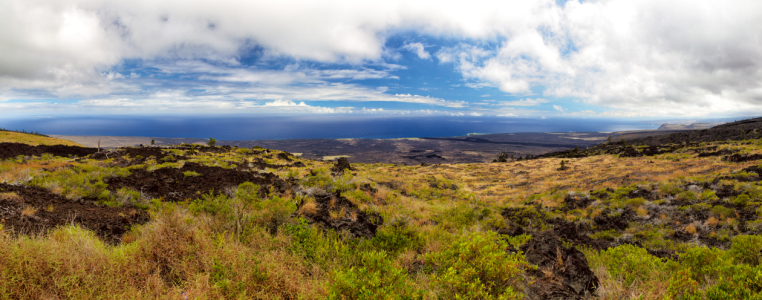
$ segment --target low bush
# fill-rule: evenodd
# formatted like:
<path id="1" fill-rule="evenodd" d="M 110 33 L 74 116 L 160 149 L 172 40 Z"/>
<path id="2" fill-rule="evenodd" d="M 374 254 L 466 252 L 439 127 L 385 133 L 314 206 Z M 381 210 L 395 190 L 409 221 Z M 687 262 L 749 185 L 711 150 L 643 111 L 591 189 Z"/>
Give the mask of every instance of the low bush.
<path id="1" fill-rule="evenodd" d="M 529 265 L 521 254 L 516 253 L 510 254 L 505 251 L 508 247 L 507 243 L 499 238 L 496 233 L 490 231 L 482 233 L 478 232 L 469 233 L 459 238 L 443 251 L 431 253 L 425 257 L 429 265 L 436 266 L 437 271 L 433 274 L 433 278 L 443 293 L 442 298 L 449 299 L 523 299 L 520 288 L 523 280 L 522 274 Z"/>
<path id="2" fill-rule="evenodd" d="M 422 299 L 422 292 L 414 286 L 411 282 L 407 280 L 407 273 L 404 269 L 394 266 L 386 253 L 378 251 L 361 252 L 360 262 L 347 270 L 343 270 L 336 272 L 331 286 L 329 292 L 328 299 Z"/>
<path id="3" fill-rule="evenodd" d="M 736 262 L 748 264 L 752 266 L 756 266 L 762 263 L 762 236 L 752 235 L 739 235 L 731 238 L 731 247 L 729 252 L 731 256 Z"/>
<path id="4" fill-rule="evenodd" d="M 600 252 L 600 260 L 607 269 L 610 275 L 623 281 L 625 286 L 642 283 L 665 275 L 666 264 L 659 258 L 651 255 L 645 249 L 628 244 L 626 244 Z"/>
<path id="5" fill-rule="evenodd" d="M 738 206 L 744 207 L 749 203 L 751 199 L 750 199 L 749 195 L 745 194 L 742 194 L 731 198 L 731 203 L 732 203 Z"/>
<path id="6" fill-rule="evenodd" d="M 391 225 L 380 228 L 371 242 L 376 249 L 379 249 L 393 253 L 397 253 L 409 249 L 419 250 L 423 248 L 424 244 L 424 240 L 420 236 L 418 232 L 411 228 L 408 222 L 393 222 Z"/>

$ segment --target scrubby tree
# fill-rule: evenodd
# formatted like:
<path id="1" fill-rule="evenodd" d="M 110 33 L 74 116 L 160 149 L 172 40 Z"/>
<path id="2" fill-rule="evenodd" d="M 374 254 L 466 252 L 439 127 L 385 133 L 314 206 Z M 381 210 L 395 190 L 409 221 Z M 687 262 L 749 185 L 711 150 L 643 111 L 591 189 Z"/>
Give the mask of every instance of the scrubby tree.
<path id="1" fill-rule="evenodd" d="M 153 138 L 151 141 L 151 145 L 155 145 L 155 141 Z"/>
<path id="2" fill-rule="evenodd" d="M 560 163 L 560 168 L 557 169 L 560 170 L 565 170 L 569 168 L 565 165 L 569 162 L 565 160 L 561 160 Z"/>
<path id="3" fill-rule="evenodd" d="M 217 141 L 216 140 L 216 139 L 210 137 L 208 142 L 207 143 L 209 147 L 215 147 Z"/>
<path id="4" fill-rule="evenodd" d="M 504 152 L 500 152 L 494 160 L 493 158 L 493 162 L 507 162 L 508 160 L 509 155 L 508 152 L 502 151 Z M 511 160 L 513 160 L 513 156 L 511 154 L 510 156 Z"/>

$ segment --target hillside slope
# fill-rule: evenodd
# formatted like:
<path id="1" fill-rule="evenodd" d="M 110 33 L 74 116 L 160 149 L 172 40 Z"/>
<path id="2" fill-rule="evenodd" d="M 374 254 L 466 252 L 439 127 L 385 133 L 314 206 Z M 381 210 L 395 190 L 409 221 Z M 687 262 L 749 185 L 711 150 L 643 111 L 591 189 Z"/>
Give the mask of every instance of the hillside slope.
<path id="1" fill-rule="evenodd" d="M 564 156 L 498 163 L 396 165 L 352 163 L 343 158 L 335 162 L 304 159 L 283 151 L 260 148 L 185 146 L 124 148 L 71 157 L 33 153 L 0 161 L 0 288 L 0 299 L 87 299 L 91 298 L 178 299 L 619 299 L 752 299 L 762 297 L 762 176 L 762 139 L 729 140 L 716 134 L 718 140 L 652 146 L 611 143 L 592 150 L 565 151 Z"/>
<path id="2" fill-rule="evenodd" d="M 24 133 L 9 131 L 4 131 L 0 130 L 0 143 L 21 143 L 33 146 L 44 145 L 55 145 L 78 146 L 82 147 L 80 144 L 67 140 L 55 138 L 39 135 Z"/>
<path id="3" fill-rule="evenodd" d="M 696 142 L 706 142 L 730 140 L 739 140 L 757 138 L 762 137 L 762 118 L 755 118 L 727 123 L 709 128 L 709 129 L 686 131 L 663 135 L 649 137 L 632 140 L 631 143 L 650 145 L 650 146 L 673 143 Z"/>

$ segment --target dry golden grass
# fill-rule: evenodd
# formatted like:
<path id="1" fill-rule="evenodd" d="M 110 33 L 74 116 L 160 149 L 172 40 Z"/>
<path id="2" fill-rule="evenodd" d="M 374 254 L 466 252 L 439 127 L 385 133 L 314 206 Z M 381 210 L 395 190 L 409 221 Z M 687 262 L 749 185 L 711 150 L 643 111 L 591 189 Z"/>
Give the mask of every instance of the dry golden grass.
<path id="1" fill-rule="evenodd" d="M 346 214 L 346 212 L 344 208 L 340 208 L 339 210 L 331 210 L 329 213 L 331 219 L 336 220 L 343 219 Z"/>
<path id="2" fill-rule="evenodd" d="M 28 205 L 27 206 L 23 206 L 25 207 L 21 210 L 21 215 L 23 216 L 30 217 L 32 216 L 36 213 L 38 209 Z"/>
<path id="3" fill-rule="evenodd" d="M 77 146 L 81 146 L 80 144 L 70 141 L 61 139 L 53 138 L 30 134 L 20 133 L 14 132 L 0 131 L 0 143 L 4 142 L 21 143 L 30 145 L 34 146 L 41 145 L 60 145 Z"/>
<path id="4" fill-rule="evenodd" d="M 6 276 L 0 276 L 0 291 L 2 298 L 17 299 L 324 299 L 328 275 L 288 251 L 289 237 L 282 234 L 273 236 L 265 231 L 255 233 L 246 245 L 228 237 L 211 234 L 205 218 L 195 218 L 183 211 L 158 213 L 153 221 L 125 237 L 125 243 L 118 246 L 107 246 L 91 232 L 74 226 L 61 227 L 52 231 L 48 236 L 16 239 L 0 233 L 0 268 Z"/>
<path id="5" fill-rule="evenodd" d="M 755 165 L 757 162 L 734 163 L 721 161 L 721 157 L 710 157 L 698 158 L 696 154 L 691 154 L 691 158 L 676 160 L 666 156 L 623 158 L 611 155 L 604 155 L 574 159 L 565 159 L 570 170 L 562 171 L 557 170 L 562 159 L 552 158 L 504 163 L 455 164 L 424 167 L 414 166 L 372 165 L 357 165 L 360 175 L 377 182 L 390 182 L 399 184 L 398 190 L 413 191 L 428 188 L 427 178 L 437 178 L 451 181 L 458 185 L 459 191 L 469 193 L 483 202 L 506 205 L 518 201 L 522 201 L 531 195 L 552 191 L 587 191 L 602 188 L 615 188 L 641 182 L 658 182 L 681 177 L 709 175 L 713 173 L 721 174 Z M 559 204 L 557 200 L 541 198 L 536 202 L 552 207 Z M 384 195 L 389 192 L 381 189 L 378 194 Z M 746 146 L 734 146 L 735 149 L 742 149 Z"/>
<path id="6" fill-rule="evenodd" d="M 620 280 L 611 277 L 607 270 L 604 266 L 597 266 L 592 268 L 592 270 L 600 280 L 600 285 L 596 291 L 596 299 L 654 299 L 652 300 L 663 299 L 668 296 L 667 289 L 669 285 L 669 280 L 651 281 L 654 285 L 645 285 L 641 284 L 636 286 L 627 286 Z"/>
<path id="7" fill-rule="evenodd" d="M 28 181 L 43 169 L 54 171 L 63 168 L 68 163 L 60 161 L 53 161 L 31 160 L 24 163 L 17 163 L 8 160 L 4 161 L 0 161 L 0 182 L 11 183 Z"/>
<path id="8" fill-rule="evenodd" d="M 0 193 L 0 200 L 11 201 L 20 201 L 21 199 L 21 198 L 17 193 L 13 192 L 8 192 L 6 193 Z"/>
<path id="9" fill-rule="evenodd" d="M 648 210 L 642 207 L 640 207 L 636 209 L 636 212 L 638 216 L 644 217 L 648 215 Z"/>
<path id="10" fill-rule="evenodd" d="M 308 202 L 303 205 L 302 206 L 299 211 L 301 215 L 313 215 L 317 214 L 317 204 L 314 200 Z"/>
<path id="11" fill-rule="evenodd" d="M 691 224 L 690 224 L 685 227 L 685 230 L 687 233 L 694 234 L 697 232 L 697 229 L 695 225 Z"/>

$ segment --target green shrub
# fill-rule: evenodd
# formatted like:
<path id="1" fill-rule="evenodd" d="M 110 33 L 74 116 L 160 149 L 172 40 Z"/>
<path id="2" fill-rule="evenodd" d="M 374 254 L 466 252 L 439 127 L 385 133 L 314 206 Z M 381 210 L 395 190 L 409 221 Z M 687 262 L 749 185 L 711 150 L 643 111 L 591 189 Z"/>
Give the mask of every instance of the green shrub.
<path id="1" fill-rule="evenodd" d="M 193 213 L 197 215 L 202 212 L 207 213 L 214 216 L 220 215 L 225 216 L 231 215 L 233 210 L 232 205 L 232 199 L 231 199 L 224 195 L 220 195 L 216 196 L 210 192 L 211 193 L 203 194 L 200 198 L 193 201 L 189 206 L 189 210 Z"/>
<path id="2" fill-rule="evenodd" d="M 492 215 L 492 211 L 488 208 L 481 208 L 466 204 L 459 204 L 456 206 L 445 210 L 441 213 L 437 215 L 437 220 L 444 229 L 457 229 L 471 226 L 482 220 L 487 219 Z"/>
<path id="3" fill-rule="evenodd" d="M 593 239 L 601 239 L 610 240 L 612 241 L 618 237 L 619 235 L 615 229 L 609 229 L 611 230 L 602 231 L 591 234 L 590 233 L 590 237 Z"/>
<path id="4" fill-rule="evenodd" d="M 202 175 L 194 171 L 185 171 L 187 172 L 183 172 L 184 177 L 196 177 Z"/>
<path id="5" fill-rule="evenodd" d="M 723 268 L 722 272 L 726 277 L 720 278 L 716 285 L 708 287 L 706 291 L 706 299 L 762 299 L 762 268 L 759 266 L 753 267 L 746 265 L 728 265 Z"/>
<path id="6" fill-rule="evenodd" d="M 723 251 L 716 248 L 698 247 L 692 247 L 680 254 L 680 266 L 689 270 L 692 279 L 700 284 L 705 284 L 707 278 L 714 278 L 719 275 L 717 271 L 720 267 L 720 266 L 728 264 L 727 259 L 723 255 Z"/>
<path id="7" fill-rule="evenodd" d="M 248 182 L 244 182 L 237 187 L 236 192 L 236 198 L 241 199 L 245 203 L 251 204 L 258 200 L 258 194 L 261 186 Z"/>
<path id="8" fill-rule="evenodd" d="M 695 192 L 688 190 L 687 191 L 683 191 L 679 193 L 675 196 L 676 199 L 689 202 L 693 202 L 698 200 L 699 199 Z"/>
<path id="9" fill-rule="evenodd" d="M 660 258 L 648 254 L 647 250 L 630 244 L 626 244 L 600 252 L 600 257 L 601 261 L 608 271 L 610 275 L 623 281 L 625 286 L 630 286 L 637 281 L 645 282 L 663 275 L 666 265 Z"/>
<path id="10" fill-rule="evenodd" d="M 659 185 L 659 189 L 661 193 L 671 195 L 675 195 L 683 191 L 683 190 L 680 183 L 674 182 L 669 182 L 667 183 L 663 183 Z"/>
<path id="11" fill-rule="evenodd" d="M 355 200 L 361 203 L 368 203 L 373 202 L 373 198 L 371 197 L 363 191 L 354 189 L 356 190 L 352 190 L 348 191 L 342 193 L 342 195 L 351 199 L 351 200 Z"/>
<path id="12" fill-rule="evenodd" d="M 673 274 L 673 275 L 670 279 L 667 291 L 669 295 L 672 299 L 691 300 L 703 300 L 703 293 L 699 289 L 699 285 L 697 281 L 693 279 L 693 275 L 689 269 L 682 269 Z"/>
<path id="13" fill-rule="evenodd" d="M 317 265 L 325 270 L 336 266 L 336 262 L 342 261 L 343 258 L 348 258 L 344 261 L 349 261 L 352 259 L 347 257 L 348 250 L 344 240 L 334 231 L 325 231 L 316 226 L 310 226 L 306 220 L 302 218 L 298 218 L 297 222 L 287 223 L 283 225 L 283 232 L 291 237 L 291 242 L 288 249 L 291 253 L 302 257 L 308 261 Z"/>
<path id="14" fill-rule="evenodd" d="M 611 195 L 612 199 L 617 200 L 621 200 L 625 199 L 627 195 L 628 195 L 633 191 L 635 190 L 635 187 L 625 186 L 626 187 L 621 187 L 615 190 L 613 194 Z"/>
<path id="15" fill-rule="evenodd" d="M 706 189 L 701 193 L 700 198 L 701 200 L 710 201 L 714 201 L 719 199 L 716 195 L 714 191 L 709 189 Z"/>
<path id="16" fill-rule="evenodd" d="M 762 254 L 760 253 L 762 250 L 762 237 L 755 235 L 739 235 L 731 238 L 731 247 L 729 253 L 736 262 L 748 264 L 754 266 L 756 266 L 762 263 Z"/>
<path id="17" fill-rule="evenodd" d="M 522 274 L 529 265 L 521 254 L 508 254 L 506 250 L 508 246 L 506 242 L 499 239 L 496 233 L 490 231 L 483 233 L 476 232 L 466 234 L 451 244 L 448 248 L 441 252 L 432 253 L 426 256 L 427 262 L 436 267 L 437 272 L 432 275 L 444 294 L 441 298 L 450 299 L 522 299 L 520 288 L 523 279 Z"/>
<path id="18" fill-rule="evenodd" d="M 636 208 L 644 204 L 647 201 L 643 198 L 639 197 L 640 198 L 635 198 L 629 199 L 624 202 L 625 205 L 630 207 L 632 208 Z"/>
<path id="19" fill-rule="evenodd" d="M 385 250 L 392 253 L 396 253 L 408 249 L 421 249 L 424 245 L 424 241 L 417 232 L 413 229 L 405 222 L 397 222 L 387 226 L 383 227 L 378 230 L 375 237 L 371 241 L 372 245 L 377 249 Z"/>
<path id="20" fill-rule="evenodd" d="M 422 299 L 422 292 L 407 280 L 407 273 L 404 269 L 393 266 L 391 261 L 384 252 L 374 251 L 361 253 L 360 264 L 347 270 L 337 271 L 333 279 L 333 283 L 330 287 L 328 299 Z"/>
<path id="21" fill-rule="evenodd" d="M 309 175 L 305 176 L 301 181 L 301 185 L 309 187 L 325 187 L 333 182 L 333 181 L 330 175 L 330 171 L 325 167 L 319 167 L 321 168 L 316 168 L 311 171 Z"/>
<path id="22" fill-rule="evenodd" d="M 713 207 L 712 208 L 710 212 L 714 215 L 719 216 L 722 218 L 734 216 L 735 210 L 722 206 L 718 205 Z"/>
<path id="23" fill-rule="evenodd" d="M 510 245 L 517 249 L 521 246 L 527 243 L 532 239 L 532 235 L 526 234 L 520 234 L 522 235 L 512 236 L 506 236 L 502 238 Z"/>
<path id="24" fill-rule="evenodd" d="M 745 207 L 750 201 L 750 197 L 746 194 L 741 194 L 741 195 L 731 198 L 731 203 L 736 204 L 734 205 Z"/>

